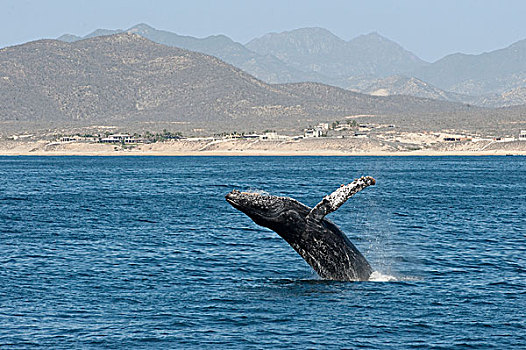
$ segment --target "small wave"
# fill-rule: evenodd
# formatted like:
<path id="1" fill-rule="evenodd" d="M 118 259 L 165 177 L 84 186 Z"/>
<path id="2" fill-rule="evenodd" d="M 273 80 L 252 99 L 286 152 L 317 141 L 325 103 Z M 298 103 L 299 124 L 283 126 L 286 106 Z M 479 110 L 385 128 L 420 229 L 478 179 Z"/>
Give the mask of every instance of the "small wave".
<path id="1" fill-rule="evenodd" d="M 26 201 L 30 200 L 28 198 L 16 197 L 2 197 L 1 196 L 0 201 Z"/>
<path id="2" fill-rule="evenodd" d="M 395 277 L 390 275 L 383 274 L 377 271 L 374 271 L 369 278 L 369 281 L 380 282 L 387 282 L 398 281 L 398 278 Z"/>
<path id="3" fill-rule="evenodd" d="M 147 219 L 143 219 L 139 218 L 135 220 L 139 222 L 152 223 L 158 223 L 155 221 Z"/>

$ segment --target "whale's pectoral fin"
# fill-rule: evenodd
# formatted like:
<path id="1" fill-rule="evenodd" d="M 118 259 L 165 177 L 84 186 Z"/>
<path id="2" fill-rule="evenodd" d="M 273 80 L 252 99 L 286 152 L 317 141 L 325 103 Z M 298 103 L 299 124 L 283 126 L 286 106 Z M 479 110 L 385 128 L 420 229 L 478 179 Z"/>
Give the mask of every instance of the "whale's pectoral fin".
<path id="1" fill-rule="evenodd" d="M 351 183 L 347 185 L 343 185 L 331 194 L 326 196 L 311 210 L 307 216 L 307 219 L 312 219 L 318 221 L 322 220 L 326 215 L 337 210 L 342 205 L 352 196 L 363 189 L 376 183 L 375 179 L 369 176 L 365 176 L 355 180 Z"/>

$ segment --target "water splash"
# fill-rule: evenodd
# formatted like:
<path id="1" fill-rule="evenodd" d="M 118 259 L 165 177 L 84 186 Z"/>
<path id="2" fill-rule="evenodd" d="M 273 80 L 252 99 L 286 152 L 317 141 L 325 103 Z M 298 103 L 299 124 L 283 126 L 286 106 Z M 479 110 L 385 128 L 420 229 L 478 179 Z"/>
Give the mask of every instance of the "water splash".
<path id="1" fill-rule="evenodd" d="M 399 279 L 393 276 L 385 274 L 380 273 L 382 272 L 374 271 L 369 278 L 369 281 L 378 282 L 387 282 L 398 281 Z"/>

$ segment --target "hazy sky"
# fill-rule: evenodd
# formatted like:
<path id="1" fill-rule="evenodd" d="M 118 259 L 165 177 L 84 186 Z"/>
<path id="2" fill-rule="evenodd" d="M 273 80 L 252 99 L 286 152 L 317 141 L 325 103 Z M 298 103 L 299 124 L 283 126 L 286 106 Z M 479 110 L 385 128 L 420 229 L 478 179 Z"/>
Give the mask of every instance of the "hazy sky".
<path id="1" fill-rule="evenodd" d="M 425 60 L 433 61 L 453 52 L 478 53 L 504 47 L 516 41 L 526 38 L 526 1 L 522 0 L 428 0 L 367 1 L 321 0 L 296 0 L 292 1 L 280 0 L 226 0 L 222 1 L 200 0 L 175 1 L 163 0 L 138 1 L 130 0 L 30 0 L 0 0 L 0 48 L 42 38 L 55 38 L 65 33 L 84 35 L 98 28 L 115 29 L 126 29 L 138 23 L 146 23 L 156 28 L 187 35 L 202 37 L 214 34 L 224 34 L 242 43 L 269 32 L 277 32 L 312 26 L 324 27 L 343 39 L 348 40 L 358 35 L 375 31 L 395 41 Z"/>

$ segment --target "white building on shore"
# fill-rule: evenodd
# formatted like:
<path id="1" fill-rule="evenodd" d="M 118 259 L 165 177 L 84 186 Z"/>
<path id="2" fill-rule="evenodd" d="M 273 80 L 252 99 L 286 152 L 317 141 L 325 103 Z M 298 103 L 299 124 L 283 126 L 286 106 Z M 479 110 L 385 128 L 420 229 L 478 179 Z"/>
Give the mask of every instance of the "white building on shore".
<path id="1" fill-rule="evenodd" d="M 315 138 L 322 137 L 323 135 L 323 129 L 318 127 L 314 127 L 316 128 L 309 128 L 304 130 L 304 137 L 307 138 Z"/>
<path id="2" fill-rule="evenodd" d="M 99 142 L 104 143 L 121 143 L 128 144 L 141 142 L 142 140 L 135 139 L 132 135 L 126 134 L 112 134 L 107 137 L 103 138 L 100 139 Z"/>

